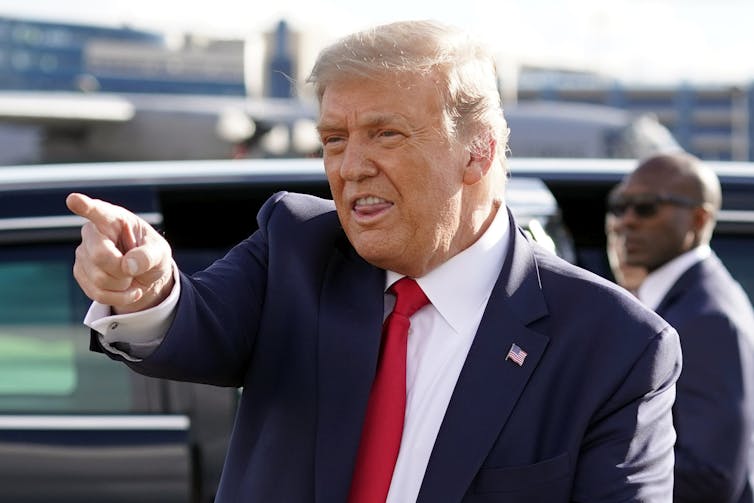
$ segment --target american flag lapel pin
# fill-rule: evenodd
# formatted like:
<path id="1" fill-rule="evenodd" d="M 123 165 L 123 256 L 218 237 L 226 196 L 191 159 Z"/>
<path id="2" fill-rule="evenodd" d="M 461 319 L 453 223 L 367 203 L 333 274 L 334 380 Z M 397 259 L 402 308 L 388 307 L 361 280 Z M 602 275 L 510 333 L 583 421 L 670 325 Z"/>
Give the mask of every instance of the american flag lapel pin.
<path id="1" fill-rule="evenodd" d="M 513 343 L 510 348 L 505 359 L 506 360 L 510 360 L 517 364 L 518 366 L 522 366 L 527 355 L 528 354 L 517 345 L 518 344 Z"/>

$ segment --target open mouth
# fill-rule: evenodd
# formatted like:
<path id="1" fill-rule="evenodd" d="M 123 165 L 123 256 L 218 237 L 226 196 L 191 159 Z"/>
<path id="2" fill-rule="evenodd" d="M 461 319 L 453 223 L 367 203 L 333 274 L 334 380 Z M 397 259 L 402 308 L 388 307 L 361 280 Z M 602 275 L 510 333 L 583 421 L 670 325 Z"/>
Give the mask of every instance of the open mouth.
<path id="1" fill-rule="evenodd" d="M 352 209 L 356 216 L 362 218 L 372 218 L 384 213 L 393 207 L 393 203 L 377 196 L 368 196 L 362 197 L 356 199 L 353 204 Z"/>

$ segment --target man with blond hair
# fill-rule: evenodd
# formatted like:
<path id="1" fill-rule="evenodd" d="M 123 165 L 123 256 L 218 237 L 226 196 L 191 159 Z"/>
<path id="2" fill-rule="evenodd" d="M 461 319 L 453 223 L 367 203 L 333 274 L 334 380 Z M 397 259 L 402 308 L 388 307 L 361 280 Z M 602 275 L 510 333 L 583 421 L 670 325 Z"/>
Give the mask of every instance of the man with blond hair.
<path id="1" fill-rule="evenodd" d="M 680 371 L 680 353 L 676 331 L 618 287 L 564 261 L 527 240 L 505 205 L 507 125 L 502 113 L 492 57 L 464 33 L 434 22 L 397 22 L 350 35 L 322 51 L 309 78 L 321 103 L 318 128 L 333 201 L 292 193 L 277 193 L 260 209 L 257 231 L 209 268 L 190 277 L 176 270 L 167 241 L 127 210 L 74 193 L 67 200 L 70 210 L 87 218 L 73 273 L 84 291 L 95 301 L 86 319 L 95 346 L 144 374 L 244 389 L 216 501 L 364 503 L 669 501 L 672 489 L 674 383 Z"/>

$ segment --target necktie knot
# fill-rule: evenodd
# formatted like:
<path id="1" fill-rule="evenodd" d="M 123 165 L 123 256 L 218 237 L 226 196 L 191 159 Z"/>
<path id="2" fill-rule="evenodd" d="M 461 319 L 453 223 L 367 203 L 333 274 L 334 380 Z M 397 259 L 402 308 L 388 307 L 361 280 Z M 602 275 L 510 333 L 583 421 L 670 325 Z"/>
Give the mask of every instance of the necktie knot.
<path id="1" fill-rule="evenodd" d="M 417 311 L 430 302 L 426 295 L 416 281 L 405 276 L 393 284 L 388 290 L 392 292 L 396 295 L 396 302 L 392 312 L 409 318 Z"/>

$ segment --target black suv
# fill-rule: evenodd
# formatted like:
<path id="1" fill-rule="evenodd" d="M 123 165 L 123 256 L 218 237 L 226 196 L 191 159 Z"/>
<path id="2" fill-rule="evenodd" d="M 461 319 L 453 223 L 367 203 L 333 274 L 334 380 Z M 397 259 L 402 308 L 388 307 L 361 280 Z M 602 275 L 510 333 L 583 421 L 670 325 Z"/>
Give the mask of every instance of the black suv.
<path id="1" fill-rule="evenodd" d="M 557 200 L 565 226 L 571 233 L 576 250 L 576 263 L 605 277 L 611 278 L 605 250 L 606 246 L 604 224 L 607 195 L 610 189 L 637 166 L 636 160 L 599 159 L 512 159 L 511 164 L 513 177 L 533 177 L 543 180 Z M 723 195 L 723 204 L 711 245 L 737 280 L 743 285 L 750 298 L 754 303 L 754 263 L 750 255 L 754 249 L 754 163 L 718 161 L 703 161 L 714 168 L 720 179 Z"/>
<path id="2" fill-rule="evenodd" d="M 211 502 L 218 482 L 236 406 L 237 390 L 160 380 L 141 376 L 88 350 L 88 332 L 80 322 L 90 304 L 73 280 L 71 270 L 83 220 L 67 212 L 64 202 L 68 192 L 78 191 L 128 207 L 161 230 L 173 247 L 175 259 L 184 272 L 202 269 L 256 229 L 255 215 L 262 202 L 279 189 L 330 196 L 320 159 L 121 163 L 10 167 L 0 168 L 0 500 L 15 502 Z M 510 184 L 507 196 L 516 216 L 532 237 L 569 259 L 574 259 L 573 248 L 561 224 L 555 200 L 539 179 L 515 178 Z"/>

